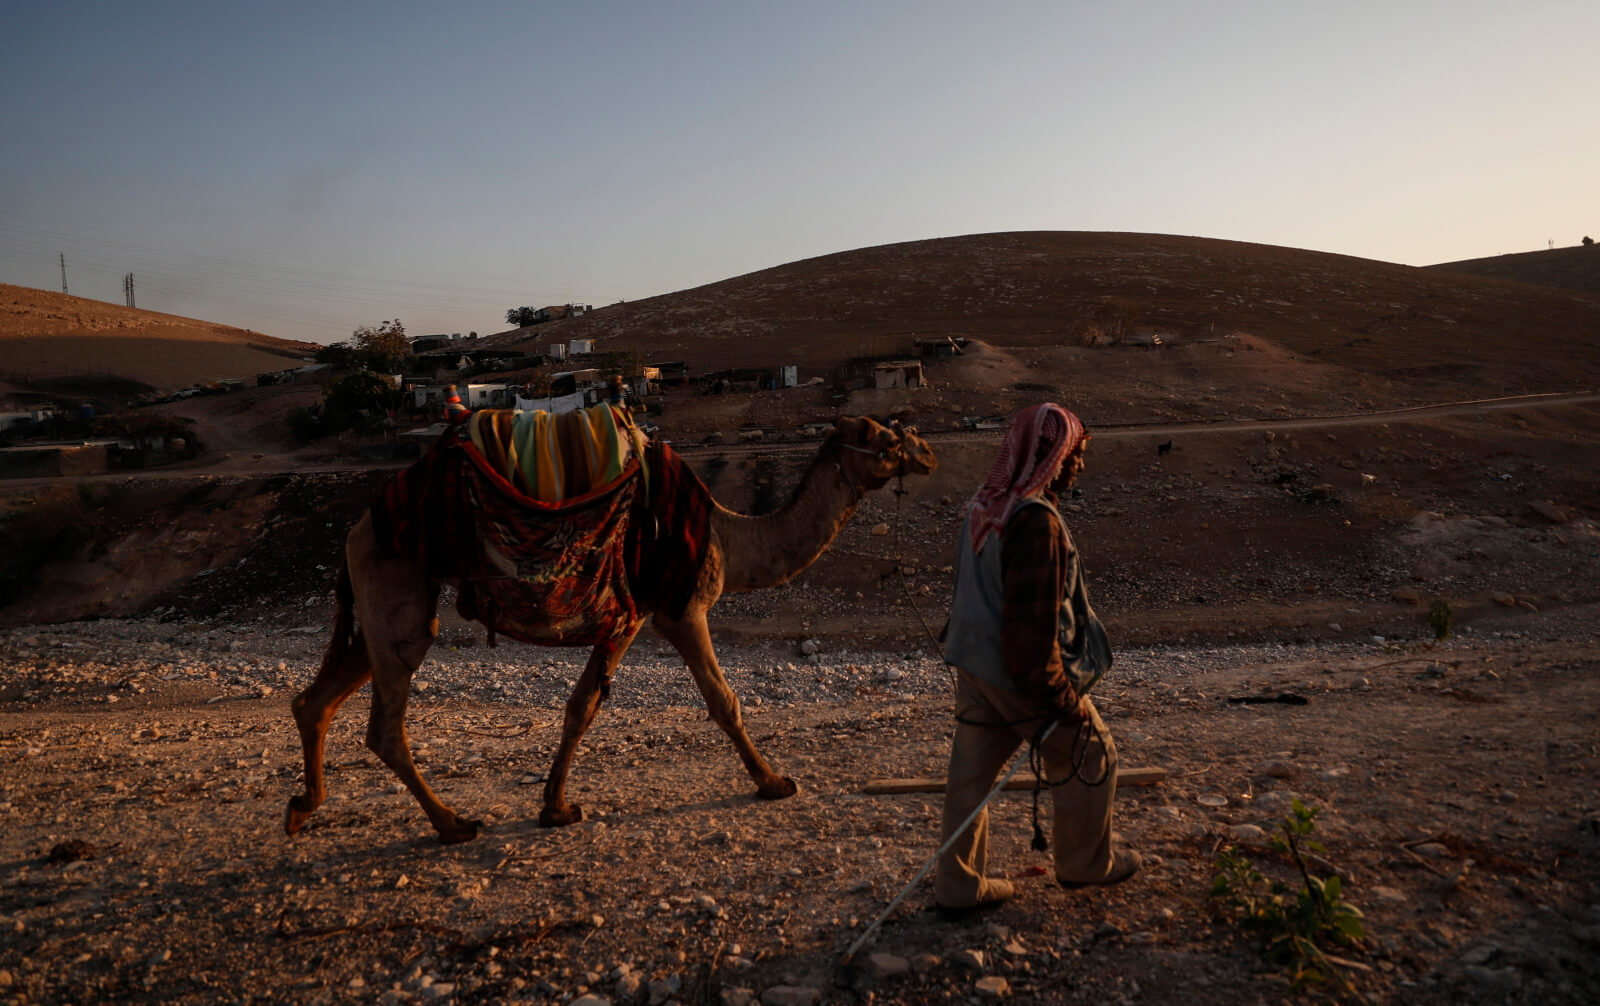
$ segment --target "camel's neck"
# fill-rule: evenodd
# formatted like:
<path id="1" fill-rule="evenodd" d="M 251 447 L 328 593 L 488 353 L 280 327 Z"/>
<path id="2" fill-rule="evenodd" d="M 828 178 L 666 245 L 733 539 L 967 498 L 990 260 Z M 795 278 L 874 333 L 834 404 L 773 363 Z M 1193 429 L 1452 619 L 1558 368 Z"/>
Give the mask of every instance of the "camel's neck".
<path id="1" fill-rule="evenodd" d="M 780 585 L 802 572 L 824 552 L 860 502 L 862 491 L 848 482 L 826 449 L 814 460 L 788 504 L 778 512 L 756 517 L 737 514 L 719 505 L 712 511 L 712 525 L 724 553 L 723 591 L 748 591 Z"/>

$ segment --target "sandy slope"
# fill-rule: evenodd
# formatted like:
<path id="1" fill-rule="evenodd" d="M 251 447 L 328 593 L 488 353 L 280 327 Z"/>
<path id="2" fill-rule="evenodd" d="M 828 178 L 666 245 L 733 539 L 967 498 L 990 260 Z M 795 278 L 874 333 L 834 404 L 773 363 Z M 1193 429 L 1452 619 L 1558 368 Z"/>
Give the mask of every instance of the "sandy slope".
<path id="1" fill-rule="evenodd" d="M 16 390 L 35 386 L 71 388 L 75 382 L 142 385 L 150 389 L 165 390 L 227 378 L 253 378 L 256 373 L 293 367 L 315 351 L 315 346 L 225 326 L 45 291 L 0 284 L 0 379 Z"/>

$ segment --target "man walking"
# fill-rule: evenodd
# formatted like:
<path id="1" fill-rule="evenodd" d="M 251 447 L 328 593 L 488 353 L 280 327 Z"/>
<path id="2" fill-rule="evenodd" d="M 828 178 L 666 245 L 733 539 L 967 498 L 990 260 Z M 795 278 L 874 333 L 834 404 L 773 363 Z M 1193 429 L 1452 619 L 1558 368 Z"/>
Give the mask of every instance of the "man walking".
<path id="1" fill-rule="evenodd" d="M 1142 860 L 1136 851 L 1111 849 L 1112 810 L 1116 781 L 1116 746 L 1086 692 L 1112 664 L 1109 642 L 1089 603 L 1079 558 L 1056 507 L 1054 491 L 1067 491 L 1082 470 L 1089 437 L 1077 416 L 1057 404 L 1047 403 L 1021 410 L 1014 418 L 985 483 L 970 500 L 958 541 L 953 609 L 945 634 L 945 659 L 956 668 L 956 728 L 949 765 L 941 840 L 948 839 L 986 796 L 1020 743 L 1038 739 L 1051 721 L 1060 724 L 1038 747 L 1052 795 L 1055 876 L 1065 889 L 1119 883 L 1136 873 Z M 986 809 L 939 860 L 935 876 L 935 900 L 941 914 L 953 918 L 1002 903 L 1014 894 L 1010 881 L 985 875 L 989 823 Z"/>

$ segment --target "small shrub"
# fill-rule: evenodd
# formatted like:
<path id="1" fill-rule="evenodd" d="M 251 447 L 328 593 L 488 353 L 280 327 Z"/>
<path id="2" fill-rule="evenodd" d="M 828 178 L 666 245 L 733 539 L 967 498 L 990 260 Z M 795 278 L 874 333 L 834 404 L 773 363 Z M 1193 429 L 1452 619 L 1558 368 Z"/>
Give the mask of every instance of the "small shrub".
<path id="1" fill-rule="evenodd" d="M 1327 851 L 1310 837 L 1318 811 L 1295 799 L 1291 815 L 1283 820 L 1271 842 L 1272 850 L 1289 855 L 1303 882 L 1297 889 L 1264 877 L 1244 855 L 1232 847 L 1225 847 L 1216 858 L 1217 873 L 1209 893 L 1237 918 L 1240 928 L 1263 935 L 1267 957 L 1275 963 L 1286 966 L 1294 990 L 1325 982 L 1331 975 L 1340 979 L 1346 994 L 1359 1001 L 1360 995 L 1323 949 L 1323 944 L 1355 945 L 1366 935 L 1361 910 L 1343 900 L 1342 880 L 1337 876 L 1322 878 L 1310 873 L 1301 850 L 1323 853 Z"/>
<path id="2" fill-rule="evenodd" d="M 1437 598 L 1431 605 L 1428 617 L 1429 624 L 1433 631 L 1436 640 L 1441 641 L 1448 639 L 1452 632 L 1453 611 L 1447 601 Z"/>

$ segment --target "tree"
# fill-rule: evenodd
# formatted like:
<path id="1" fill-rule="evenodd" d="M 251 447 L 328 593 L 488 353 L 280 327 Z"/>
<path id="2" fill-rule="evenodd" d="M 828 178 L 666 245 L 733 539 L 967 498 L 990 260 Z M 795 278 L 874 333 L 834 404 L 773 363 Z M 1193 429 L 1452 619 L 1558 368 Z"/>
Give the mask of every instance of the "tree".
<path id="1" fill-rule="evenodd" d="M 1593 237 L 1585 236 L 1582 240 L 1582 244 L 1587 247 L 1588 246 L 1592 246 L 1594 243 Z"/>
<path id="2" fill-rule="evenodd" d="M 537 324 L 536 309 L 528 305 L 507 310 L 506 319 L 508 324 L 518 327 L 526 327 Z"/>
<path id="3" fill-rule="evenodd" d="M 357 425 L 370 426 L 382 420 L 389 410 L 399 405 L 399 393 L 380 375 L 366 370 L 341 378 L 325 395 L 324 426 L 331 432 L 337 432 Z"/>
<path id="4" fill-rule="evenodd" d="M 361 352 L 395 358 L 403 357 L 410 354 L 410 345 L 401 321 L 398 318 L 381 322 L 377 327 L 364 325 L 355 329 L 351 340 L 355 349 Z"/>
<path id="5" fill-rule="evenodd" d="M 338 369 L 356 369 L 361 365 L 356 352 L 348 342 L 336 342 L 319 348 L 315 355 L 316 362 L 326 364 Z"/>

